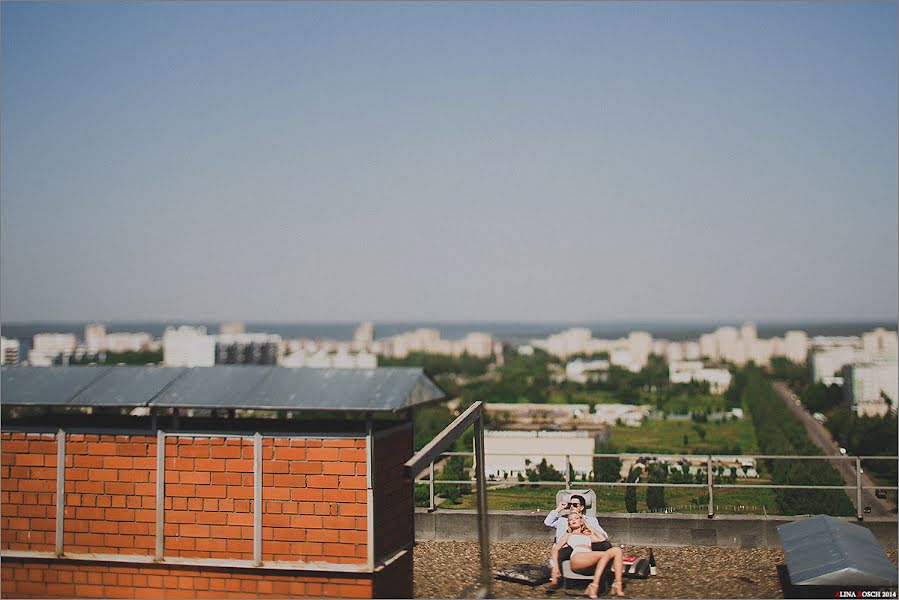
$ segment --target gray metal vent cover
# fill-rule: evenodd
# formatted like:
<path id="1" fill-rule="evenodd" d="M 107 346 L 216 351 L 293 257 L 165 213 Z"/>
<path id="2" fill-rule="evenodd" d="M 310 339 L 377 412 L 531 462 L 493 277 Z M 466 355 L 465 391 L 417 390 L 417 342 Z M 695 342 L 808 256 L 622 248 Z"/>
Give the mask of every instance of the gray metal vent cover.
<path id="1" fill-rule="evenodd" d="M 872 586 L 897 586 L 897 570 L 886 555 L 874 536 L 867 528 L 826 515 L 814 516 L 776 527 L 783 547 L 791 583 L 797 585 Z"/>

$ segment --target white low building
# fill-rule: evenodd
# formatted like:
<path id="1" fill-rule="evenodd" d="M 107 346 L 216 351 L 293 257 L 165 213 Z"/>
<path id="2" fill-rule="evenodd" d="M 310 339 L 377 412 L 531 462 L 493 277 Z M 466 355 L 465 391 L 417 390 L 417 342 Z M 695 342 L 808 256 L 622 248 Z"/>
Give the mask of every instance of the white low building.
<path id="1" fill-rule="evenodd" d="M 565 369 L 566 380 L 573 381 L 579 383 L 586 383 L 591 377 L 591 375 L 595 376 L 603 372 L 608 371 L 610 364 L 608 360 L 594 360 L 588 361 L 580 359 L 576 359 L 567 363 Z"/>
<path id="2" fill-rule="evenodd" d="M 173 367 L 206 367 L 215 365 L 215 350 L 216 340 L 215 336 L 207 335 L 205 327 L 196 327 L 183 326 L 176 328 L 169 327 L 165 331 L 163 337 L 163 365 Z"/>
<path id="3" fill-rule="evenodd" d="M 351 353 L 343 351 L 335 353 L 330 353 L 323 351 L 312 353 L 308 353 L 298 350 L 282 358 L 279 364 L 284 367 L 295 368 L 336 368 L 359 369 L 373 369 L 377 367 L 377 356 L 368 352 Z"/>
<path id="4" fill-rule="evenodd" d="M 33 341 L 32 350 L 36 353 L 52 359 L 61 354 L 66 355 L 72 354 L 76 350 L 77 344 L 77 340 L 75 334 L 49 333 L 41 333 L 33 336 Z"/>
<path id="5" fill-rule="evenodd" d="M 593 422 L 614 425 L 621 424 L 626 426 L 637 427 L 641 426 L 644 418 L 648 416 L 652 407 L 648 405 L 610 404 L 595 404 L 594 411 L 592 418 Z"/>
<path id="6" fill-rule="evenodd" d="M 593 460 L 592 455 L 595 451 L 595 438 L 586 431 L 484 431 L 485 463 L 486 476 L 496 478 L 515 477 L 519 474 L 525 475 L 529 468 L 537 465 L 545 458 L 548 464 L 564 474 L 568 463 L 577 475 L 585 476 L 593 471 Z"/>
<path id="7" fill-rule="evenodd" d="M 123 332 L 119 333 L 109 333 L 105 335 L 105 350 L 118 353 L 125 352 L 137 352 L 150 349 L 153 344 L 153 337 L 148 333 L 132 333 Z"/>
<path id="8" fill-rule="evenodd" d="M 732 377 L 730 373 L 727 369 L 723 369 L 709 368 L 705 367 L 701 361 L 683 361 L 669 364 L 669 381 L 672 383 L 689 383 L 692 381 L 708 383 L 711 393 L 716 394 L 721 394 L 725 392 L 730 385 Z"/>

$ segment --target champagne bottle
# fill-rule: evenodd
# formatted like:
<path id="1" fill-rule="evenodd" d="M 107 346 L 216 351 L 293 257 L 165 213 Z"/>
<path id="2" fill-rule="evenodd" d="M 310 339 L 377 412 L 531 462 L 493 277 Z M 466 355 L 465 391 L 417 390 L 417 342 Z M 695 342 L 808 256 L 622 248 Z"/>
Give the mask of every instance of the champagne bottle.
<path id="1" fill-rule="evenodd" d="M 650 575 L 653 576 L 657 575 L 657 568 L 652 549 L 650 547 L 649 558 L 648 560 L 649 564 Z"/>

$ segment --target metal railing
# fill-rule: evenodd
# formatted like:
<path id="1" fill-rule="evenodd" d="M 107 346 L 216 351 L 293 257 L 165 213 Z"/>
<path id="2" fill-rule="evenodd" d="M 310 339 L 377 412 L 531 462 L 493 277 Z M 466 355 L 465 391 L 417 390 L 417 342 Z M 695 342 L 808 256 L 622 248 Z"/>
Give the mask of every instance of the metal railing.
<path id="1" fill-rule="evenodd" d="M 899 456 L 862 456 L 840 455 L 827 456 L 791 455 L 732 455 L 650 454 L 656 459 L 696 459 L 706 465 L 707 483 L 663 483 L 637 482 L 571 481 L 571 457 L 635 459 L 651 455 L 645 452 L 616 454 L 602 453 L 547 453 L 541 457 L 565 457 L 564 481 L 501 479 L 489 479 L 490 485 L 539 486 L 560 487 L 571 490 L 571 484 L 576 483 L 578 487 L 651 487 L 706 488 L 708 496 L 708 518 L 714 518 L 714 489 L 736 489 L 740 488 L 769 489 L 844 490 L 856 490 L 856 518 L 863 521 L 862 490 L 899 490 L 899 486 L 879 485 L 863 485 L 861 460 L 886 460 L 899 461 Z M 750 484 L 728 483 L 715 483 L 712 465 L 716 462 L 722 463 L 728 461 L 737 463 L 740 459 L 767 460 L 851 460 L 855 462 L 856 485 L 797 485 L 765 483 Z M 435 484 L 469 485 L 476 480 L 435 480 L 435 464 L 440 457 L 463 456 L 473 456 L 476 470 L 482 471 L 486 457 L 479 460 L 475 452 L 443 452 L 430 457 L 429 478 L 414 479 L 415 484 L 429 484 L 429 511 L 436 511 Z M 536 457 L 535 453 L 520 453 L 496 452 L 489 455 L 508 457 Z"/>
<path id="2" fill-rule="evenodd" d="M 407 482 L 414 482 L 416 477 L 429 465 L 431 480 L 434 476 L 434 463 L 470 426 L 474 426 L 474 452 L 468 453 L 474 457 L 475 479 L 466 483 L 475 483 L 477 487 L 477 505 L 478 533 L 480 553 L 480 585 L 477 598 L 490 598 L 492 589 L 492 576 L 489 549 L 487 497 L 485 469 L 484 430 L 482 403 L 479 401 L 474 403 L 435 437 L 421 450 L 404 464 L 404 475 Z M 433 484 L 431 500 L 433 506 Z"/>

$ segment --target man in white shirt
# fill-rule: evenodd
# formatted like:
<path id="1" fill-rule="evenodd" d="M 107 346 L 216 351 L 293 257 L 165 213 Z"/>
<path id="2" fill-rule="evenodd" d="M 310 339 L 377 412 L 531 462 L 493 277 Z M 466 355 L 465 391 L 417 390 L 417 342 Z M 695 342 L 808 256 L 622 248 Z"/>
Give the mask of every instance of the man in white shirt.
<path id="1" fill-rule="evenodd" d="M 585 499 L 580 495 L 575 494 L 569 497 L 568 501 L 562 501 L 557 508 L 549 512 L 544 522 L 546 526 L 555 528 L 554 544 L 564 534 L 568 531 L 567 514 L 566 512 L 566 518 L 562 518 L 561 512 L 567 508 L 572 511 L 584 514 L 586 507 Z M 608 534 L 601 528 L 596 517 L 584 515 L 584 521 L 587 526 L 608 540 Z"/>

